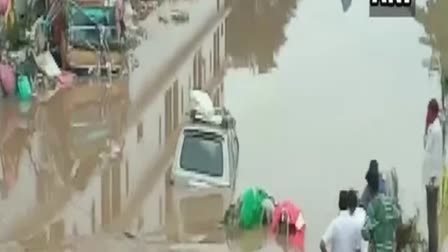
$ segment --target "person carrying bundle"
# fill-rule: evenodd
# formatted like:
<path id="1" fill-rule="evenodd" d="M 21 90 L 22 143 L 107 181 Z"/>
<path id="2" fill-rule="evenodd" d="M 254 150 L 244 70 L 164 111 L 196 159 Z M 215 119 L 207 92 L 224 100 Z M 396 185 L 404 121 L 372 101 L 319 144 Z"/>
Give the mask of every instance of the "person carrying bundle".
<path id="1" fill-rule="evenodd" d="M 396 231 L 399 225 L 401 214 L 396 199 L 379 192 L 380 182 L 379 176 L 372 176 L 370 182 L 371 197 L 367 206 L 367 218 L 364 226 L 362 230 L 362 235 L 363 239 L 369 242 L 373 250 L 377 252 L 391 252 L 395 251 L 396 241 Z"/>
<path id="2" fill-rule="evenodd" d="M 236 203 L 231 205 L 226 212 L 224 219 L 225 224 L 238 224 L 239 228 L 243 230 L 252 230 L 270 224 L 272 216 L 273 211 L 275 206 L 275 201 L 267 192 L 262 189 L 257 187 L 253 187 L 245 190 L 238 198 Z"/>

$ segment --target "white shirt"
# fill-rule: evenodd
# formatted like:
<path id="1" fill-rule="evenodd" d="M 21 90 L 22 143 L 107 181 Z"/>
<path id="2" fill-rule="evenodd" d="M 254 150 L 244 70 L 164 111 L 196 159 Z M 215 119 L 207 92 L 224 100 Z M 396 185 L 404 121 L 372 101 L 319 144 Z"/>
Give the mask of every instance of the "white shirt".
<path id="1" fill-rule="evenodd" d="M 431 177 L 436 177 L 436 183 L 439 183 L 443 172 L 444 161 L 443 154 L 443 143 L 442 126 L 440 121 L 438 118 L 430 125 L 429 125 L 425 140 L 425 148 L 423 168 L 423 178 L 425 184 L 429 184 Z"/>
<path id="2" fill-rule="evenodd" d="M 367 252 L 368 250 L 368 242 L 363 240 L 361 233 L 361 231 L 366 221 L 366 213 L 364 209 L 359 207 L 355 209 L 355 211 L 353 216 L 358 224 L 359 231 L 358 233 L 359 237 L 357 238 L 360 245 L 361 252 Z"/>
<path id="3" fill-rule="evenodd" d="M 359 226 L 359 220 L 353 216 L 350 215 L 348 211 L 341 211 L 337 217 L 331 222 L 324 234 L 322 238 L 326 246 L 331 248 L 331 252 L 353 252 L 361 247 L 359 238 L 361 238 Z"/>

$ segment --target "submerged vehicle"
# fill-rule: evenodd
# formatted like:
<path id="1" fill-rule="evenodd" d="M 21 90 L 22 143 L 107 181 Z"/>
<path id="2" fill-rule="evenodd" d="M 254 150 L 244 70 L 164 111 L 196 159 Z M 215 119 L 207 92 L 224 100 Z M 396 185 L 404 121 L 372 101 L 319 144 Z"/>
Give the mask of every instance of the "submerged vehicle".
<path id="1" fill-rule="evenodd" d="M 236 131 L 236 124 L 235 120 L 228 110 L 224 108 L 209 108 L 203 109 L 202 103 L 198 108 L 193 109 L 190 113 L 190 120 L 182 130 L 180 137 L 177 144 L 173 167 L 173 182 L 198 187 L 202 186 L 207 187 L 213 186 L 218 187 L 225 187 L 234 189 L 237 175 L 239 154 L 239 143 Z M 194 96 L 199 93 L 193 93 Z M 212 104 L 211 101 L 206 104 Z"/>
<path id="2" fill-rule="evenodd" d="M 94 69 L 107 70 L 117 74 L 125 66 L 124 39 L 124 33 L 123 10 L 124 6 L 122 0 L 116 0 L 109 4 L 104 1 L 86 1 L 72 2 L 68 4 L 66 16 L 67 16 L 68 38 L 65 50 L 61 50 L 66 52 L 63 57 L 68 68 L 78 70 L 90 70 Z"/>
<path id="3" fill-rule="evenodd" d="M 225 236 L 220 224 L 225 211 L 230 204 L 234 194 L 238 168 L 239 145 L 235 125 L 235 120 L 227 109 L 214 108 L 208 95 L 200 91 L 192 91 L 192 100 L 198 101 L 198 105 L 190 113 L 190 120 L 182 129 L 176 148 L 171 175 L 172 201 L 172 218 L 168 218 L 174 225 L 176 237 L 173 239 L 181 242 L 224 242 Z"/>

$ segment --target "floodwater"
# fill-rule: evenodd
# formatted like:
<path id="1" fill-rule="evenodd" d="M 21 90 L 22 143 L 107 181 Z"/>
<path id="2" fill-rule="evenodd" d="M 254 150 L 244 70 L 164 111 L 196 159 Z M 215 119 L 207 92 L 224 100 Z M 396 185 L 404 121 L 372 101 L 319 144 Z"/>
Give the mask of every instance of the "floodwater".
<path id="1" fill-rule="evenodd" d="M 47 103 L 16 103 L 12 98 L 1 102 L 1 164 L 0 239 L 2 251 L 61 251 L 68 248 L 77 251 L 169 251 L 199 251 L 191 243 L 208 243 L 201 251 L 226 251 L 223 233 L 218 224 L 233 192 L 209 190 L 198 193 L 170 186 L 169 169 L 178 135 L 188 104 L 188 91 L 199 87 L 210 93 L 215 105 L 228 107 L 237 118 L 237 130 L 240 140 L 240 158 L 236 193 L 248 186 L 258 185 L 265 188 L 277 198 L 293 200 L 303 209 L 307 226 L 307 251 L 316 251 L 320 238 L 329 222 L 337 213 L 337 196 L 340 189 L 351 187 L 361 190 L 369 160 L 375 158 L 384 169 L 396 166 L 399 177 L 401 201 L 409 216 L 418 208 L 422 210 L 421 220 L 426 220 L 421 172 L 423 123 L 427 99 L 440 96 L 437 75 L 430 76 L 421 62 L 431 55 L 431 49 L 419 43 L 426 30 L 413 19 L 369 19 L 367 1 L 353 1 L 348 8 L 339 1 L 281 0 L 255 0 L 235 1 L 231 10 L 221 1 L 171 1 L 165 8 L 186 8 L 191 18 L 186 24 L 160 24 L 156 15 L 146 21 L 150 36 L 136 52 L 141 66 L 131 74 L 129 82 L 118 80 L 109 88 L 96 81 L 61 91 Z M 275 251 L 280 249 L 270 245 L 263 250 Z"/>
<path id="2" fill-rule="evenodd" d="M 399 178 L 401 200 L 408 215 L 415 213 L 415 208 L 421 208 L 421 220 L 426 220 L 421 167 L 422 161 L 422 138 L 426 104 L 431 97 L 440 97 L 438 80 L 436 76 L 429 77 L 421 62 L 431 56 L 431 49 L 419 43 L 419 37 L 425 35 L 424 29 L 411 18 L 393 19 L 374 19 L 368 17 L 368 1 L 354 1 L 346 13 L 340 1 L 298 1 L 296 10 L 291 10 L 295 5 L 295 1 L 279 1 L 279 6 L 284 6 L 283 15 L 292 17 L 282 29 L 268 26 L 277 15 L 263 9 L 235 34 L 246 36 L 237 42 L 233 41 L 227 52 L 238 67 L 228 71 L 225 80 L 225 104 L 236 116 L 241 145 L 240 170 L 238 184 L 239 191 L 249 185 L 261 185 L 278 198 L 293 200 L 302 207 L 307 224 L 307 251 L 317 251 L 320 238 L 329 222 L 337 213 L 337 196 L 340 189 L 351 187 L 361 190 L 365 182 L 364 177 L 370 159 L 377 159 L 381 168 L 386 169 L 396 166 Z"/>

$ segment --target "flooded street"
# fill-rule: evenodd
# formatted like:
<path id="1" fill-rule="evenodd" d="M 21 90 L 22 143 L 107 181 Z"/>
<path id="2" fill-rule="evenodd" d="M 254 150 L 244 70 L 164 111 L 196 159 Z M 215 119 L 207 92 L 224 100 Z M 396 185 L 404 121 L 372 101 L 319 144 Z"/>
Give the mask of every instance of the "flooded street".
<path id="1" fill-rule="evenodd" d="M 425 197 L 422 178 L 424 120 L 428 99 L 441 96 L 439 76 L 430 74 L 421 62 L 431 56 L 431 49 L 418 41 L 426 32 L 413 18 L 391 19 L 369 19 L 368 1 L 354 1 L 345 13 L 342 1 L 278 0 L 247 0 L 230 3 L 222 0 L 168 1 L 144 21 L 149 36 L 135 51 L 140 66 L 133 70 L 128 80 L 116 79 L 109 88 L 98 80 L 83 81 L 69 90 L 61 91 L 47 103 L 17 102 L 12 97 L 0 101 L 1 198 L 0 203 L 0 251 L 99 251 L 228 251 L 219 223 L 233 197 L 249 186 L 261 186 L 278 198 L 292 200 L 302 208 L 307 226 L 306 251 L 317 251 L 322 234 L 337 212 L 338 190 L 353 188 L 361 191 L 365 184 L 364 178 L 370 159 L 377 159 L 381 169 L 397 168 L 400 186 L 400 199 L 407 217 L 421 209 L 421 229 L 426 232 Z M 236 118 L 240 150 L 236 191 L 212 189 L 199 193 L 170 185 L 170 172 L 180 131 L 190 104 L 189 93 L 194 88 L 209 92 L 215 106 L 226 106 Z M 189 13 L 189 21 L 181 24 L 162 23 L 160 18 L 172 9 L 181 9 Z M 447 213 L 441 213 L 441 234 L 448 237 Z M 282 251 L 273 244 L 265 246 L 261 251 Z M 197 250 L 189 249 L 190 243 L 208 243 Z"/>
<path id="2" fill-rule="evenodd" d="M 367 2 L 355 1 L 348 12 L 343 12 L 339 1 L 327 1 L 324 9 L 321 1 L 301 1 L 298 5 L 295 15 L 284 28 L 287 41 L 282 45 L 283 39 L 263 35 L 264 39 L 276 39 L 277 45 L 272 62 L 260 48 L 268 42 L 253 41 L 254 55 L 240 54 L 246 58 L 252 56 L 260 67 L 250 70 L 243 68 L 229 70 L 225 79 L 225 104 L 236 115 L 242 148 L 238 188 L 242 189 L 248 185 L 261 185 L 277 197 L 292 199 L 302 207 L 308 224 L 307 235 L 307 250 L 317 251 L 320 238 L 329 222 L 337 212 L 337 196 L 340 189 L 351 187 L 361 190 L 365 183 L 364 177 L 370 159 L 378 159 L 381 170 L 396 166 L 399 178 L 401 199 L 404 209 L 413 213 L 417 208 L 426 209 L 423 187 L 421 166 L 423 161 L 422 139 L 424 128 L 423 122 L 427 101 L 433 97 L 440 97 L 438 79 L 428 77 L 428 70 L 422 67 L 421 61 L 430 55 L 430 49 L 418 43 L 418 39 L 425 31 L 412 19 L 369 19 Z M 243 50 L 230 48 L 227 52 L 239 62 L 238 54 Z M 261 32 L 266 31 L 261 23 L 259 28 L 248 28 L 240 33 L 248 33 L 250 29 Z M 259 74 L 267 64 L 272 67 L 267 74 Z M 426 220 L 424 214 L 421 219 Z"/>

